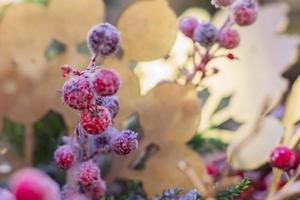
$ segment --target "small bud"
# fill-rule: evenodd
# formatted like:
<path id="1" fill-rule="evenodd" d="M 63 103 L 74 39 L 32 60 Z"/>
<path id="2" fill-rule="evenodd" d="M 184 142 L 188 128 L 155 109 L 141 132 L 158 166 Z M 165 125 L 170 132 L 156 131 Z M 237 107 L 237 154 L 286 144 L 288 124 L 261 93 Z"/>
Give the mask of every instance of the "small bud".
<path id="1" fill-rule="evenodd" d="M 238 25 L 243 26 L 247 26 L 253 24 L 256 20 L 258 12 L 258 5 L 256 1 L 254 0 L 237 0 L 232 6 L 233 13 L 235 21 Z"/>
<path id="2" fill-rule="evenodd" d="M 208 23 L 200 23 L 196 28 L 194 32 L 193 39 L 196 42 L 200 42 L 198 43 L 204 47 L 207 47 L 213 45 L 214 42 L 216 41 L 218 32 L 215 26 L 211 23 L 207 22 Z"/>
<path id="3" fill-rule="evenodd" d="M 190 38 L 192 38 L 194 33 L 194 31 L 198 24 L 198 20 L 194 17 L 184 17 L 180 20 L 179 24 L 179 28 L 182 32 L 185 35 Z"/>
<path id="4" fill-rule="evenodd" d="M 224 29 L 219 35 L 218 41 L 221 47 L 225 48 L 226 49 L 233 49 L 239 46 L 240 41 L 240 37 L 238 32 L 236 30 L 230 29 Z"/>

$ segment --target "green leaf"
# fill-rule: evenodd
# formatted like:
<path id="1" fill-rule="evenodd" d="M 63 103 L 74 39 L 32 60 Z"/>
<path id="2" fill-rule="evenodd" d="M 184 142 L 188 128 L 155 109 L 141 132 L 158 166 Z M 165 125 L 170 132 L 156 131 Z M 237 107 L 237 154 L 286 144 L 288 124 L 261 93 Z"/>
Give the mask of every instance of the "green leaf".
<path id="1" fill-rule="evenodd" d="M 235 199 L 243 192 L 249 187 L 250 183 L 250 182 L 249 178 L 244 178 L 238 185 L 234 186 L 231 187 L 221 192 L 217 193 L 216 198 L 216 200 L 233 200 Z"/>
<path id="2" fill-rule="evenodd" d="M 67 127 L 61 115 L 53 111 L 49 111 L 49 112 L 33 125 L 34 147 L 33 162 L 34 166 L 39 166 L 39 165 L 51 163 L 51 162 L 53 158 L 53 154 L 58 145 L 60 140 L 62 136 L 67 134 Z"/>
<path id="3" fill-rule="evenodd" d="M 78 43 L 76 46 L 77 52 L 81 54 L 90 55 L 90 54 L 86 41 L 85 41 Z"/>
<path id="4" fill-rule="evenodd" d="M 61 42 L 55 39 L 52 39 L 52 40 L 49 45 L 47 49 L 45 51 L 45 56 L 48 61 L 50 61 L 56 57 L 57 56 L 65 52 L 66 48 L 65 44 L 64 44 Z"/>
<path id="5" fill-rule="evenodd" d="M 214 114 L 215 114 L 220 111 L 224 109 L 229 106 L 230 102 L 232 96 L 226 96 L 228 97 L 223 97 L 219 103 L 217 107 L 213 113 Z"/>
<path id="6" fill-rule="evenodd" d="M 238 122 L 231 118 L 227 120 L 216 126 L 212 127 L 213 128 L 219 129 L 232 131 L 236 131 L 242 124 L 243 123 Z"/>
<path id="7" fill-rule="evenodd" d="M 3 121 L 3 128 L 2 132 L 4 133 L 4 138 L 9 142 L 10 146 L 15 153 L 20 157 L 24 157 L 24 150 L 25 132 L 25 126 L 22 124 L 17 123 L 7 118 L 4 118 Z"/>
<path id="8" fill-rule="evenodd" d="M 219 139 L 211 138 L 204 138 L 200 133 L 196 133 L 193 138 L 187 143 L 192 149 L 201 154 L 207 154 L 216 152 L 225 151 L 227 146 L 227 145 L 220 140 Z"/>
<path id="9" fill-rule="evenodd" d="M 210 95 L 210 93 L 208 89 L 209 88 L 204 88 L 204 89 L 198 92 L 198 97 L 199 97 L 201 102 L 201 106 L 205 106 L 204 105 L 208 99 Z"/>

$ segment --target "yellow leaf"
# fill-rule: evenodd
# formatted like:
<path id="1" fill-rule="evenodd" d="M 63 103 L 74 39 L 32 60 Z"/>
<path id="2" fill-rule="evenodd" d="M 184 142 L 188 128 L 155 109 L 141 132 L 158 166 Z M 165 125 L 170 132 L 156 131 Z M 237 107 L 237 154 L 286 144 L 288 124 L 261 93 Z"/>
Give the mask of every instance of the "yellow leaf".
<path id="1" fill-rule="evenodd" d="M 141 1 L 138 1 L 127 8 L 120 17 L 118 21 L 118 27 L 122 35 L 122 39 L 121 44 L 124 51 L 128 56 L 134 60 L 152 60 L 161 57 L 166 56 L 171 48 L 176 37 L 177 29 L 177 20 L 176 16 L 174 12 L 168 5 L 167 1 L 163 0 L 154 0 L 152 1 L 145 0 Z"/>

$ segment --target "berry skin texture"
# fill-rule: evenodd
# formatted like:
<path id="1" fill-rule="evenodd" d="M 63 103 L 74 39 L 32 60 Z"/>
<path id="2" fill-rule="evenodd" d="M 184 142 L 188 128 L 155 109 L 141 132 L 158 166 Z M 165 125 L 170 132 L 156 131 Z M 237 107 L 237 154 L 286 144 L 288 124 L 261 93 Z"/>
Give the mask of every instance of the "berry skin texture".
<path id="1" fill-rule="evenodd" d="M 93 88 L 98 95 L 103 96 L 110 96 L 116 94 L 120 86 L 120 78 L 118 74 L 113 70 L 111 69 L 103 68 L 96 71 L 92 79 L 92 84 Z"/>
<path id="2" fill-rule="evenodd" d="M 95 184 L 100 180 L 100 170 L 97 166 L 96 164 L 91 161 L 88 161 L 81 163 L 77 172 L 76 177 L 77 182 L 84 188 L 87 189 L 89 189 Z"/>
<path id="3" fill-rule="evenodd" d="M 81 124 L 84 130 L 89 134 L 94 135 L 98 135 L 104 132 L 109 126 L 111 122 L 111 116 L 107 108 L 106 108 L 102 106 L 96 106 L 92 108 L 91 109 L 82 111 L 81 114 Z"/>
<path id="4" fill-rule="evenodd" d="M 15 200 L 15 198 L 11 192 L 5 189 L 0 188 L 0 199 L 3 200 Z"/>
<path id="5" fill-rule="evenodd" d="M 295 159 L 295 155 L 293 151 L 289 148 L 284 146 L 278 146 L 280 147 L 276 147 L 272 152 L 270 158 L 270 162 L 273 167 L 278 168 L 283 170 L 287 170 L 291 169 L 294 165 Z"/>
<path id="6" fill-rule="evenodd" d="M 91 87 L 90 86 L 89 80 L 82 76 L 76 76 L 69 80 L 65 82 L 65 83 L 61 91 L 64 102 L 72 108 L 79 110 L 81 110 L 89 108 L 94 98 L 94 94 Z"/>
<path id="7" fill-rule="evenodd" d="M 123 130 L 120 135 L 115 138 L 112 143 L 112 149 L 116 154 L 121 155 L 126 155 L 135 150 L 136 148 L 137 150 L 138 142 L 137 137 L 137 133 L 134 132 L 130 130 Z"/>
<path id="8" fill-rule="evenodd" d="M 220 33 L 219 36 L 218 41 L 221 47 L 225 48 L 226 49 L 233 49 L 239 46 L 240 42 L 240 38 L 239 34 L 236 30 L 230 29 L 226 29 Z"/>
<path id="9" fill-rule="evenodd" d="M 74 149 L 71 145 L 66 144 L 62 146 L 61 146 L 56 150 L 54 154 L 54 158 L 56 162 L 57 165 L 62 169 L 69 169 L 74 163 L 76 159 L 76 153 Z"/>
<path id="10" fill-rule="evenodd" d="M 103 23 L 93 26 L 90 30 L 87 37 L 87 43 L 90 50 L 93 54 L 100 56 L 106 56 L 110 55 L 114 53 L 119 49 L 120 43 L 120 34 L 116 27 L 108 23 Z"/>
<path id="11" fill-rule="evenodd" d="M 192 38 L 194 33 L 195 28 L 198 26 L 198 20 L 196 18 L 192 17 L 184 17 L 180 20 L 179 24 L 179 28 L 183 34 L 190 38 Z"/>
<path id="12" fill-rule="evenodd" d="M 49 177 L 41 171 L 37 169 L 31 168 L 26 168 L 18 171 L 13 174 L 10 179 L 9 184 L 10 188 L 16 199 L 17 200 L 59 200 L 60 198 L 59 186 Z"/>
<path id="13" fill-rule="evenodd" d="M 235 0 L 212 0 L 211 3 L 213 5 L 217 8 L 222 7 L 226 7 L 231 5 L 234 1 Z"/>
<path id="14" fill-rule="evenodd" d="M 218 31 L 215 26 L 211 23 L 207 22 L 203 23 L 201 23 L 196 27 L 194 32 L 193 39 L 194 41 L 200 43 L 201 46 L 206 47 L 210 46 L 216 41 L 218 33 Z"/>
<path id="15" fill-rule="evenodd" d="M 96 99 L 96 103 L 97 105 L 106 107 L 109 111 L 111 115 L 112 118 L 115 118 L 117 115 L 119 111 L 119 101 L 117 96 L 100 97 L 98 96 Z"/>
<path id="16" fill-rule="evenodd" d="M 90 189 L 89 196 L 92 200 L 96 200 L 100 199 L 105 196 L 106 190 L 106 185 L 104 181 L 100 179 L 100 180 L 95 183 Z"/>
<path id="17" fill-rule="evenodd" d="M 247 26 L 252 24 L 256 21 L 258 13 L 258 6 L 255 0 L 238 0 L 238 1 L 234 3 L 232 7 L 233 11 L 234 18 L 236 23 L 241 26 Z"/>

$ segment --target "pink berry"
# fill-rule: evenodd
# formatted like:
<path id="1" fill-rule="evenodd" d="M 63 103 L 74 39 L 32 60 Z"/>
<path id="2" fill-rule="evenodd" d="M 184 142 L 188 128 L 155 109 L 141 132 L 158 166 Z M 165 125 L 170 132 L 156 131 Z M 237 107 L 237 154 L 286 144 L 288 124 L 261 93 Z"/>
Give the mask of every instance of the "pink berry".
<path id="1" fill-rule="evenodd" d="M 211 1 L 212 5 L 213 5 L 217 8 L 221 7 L 225 7 L 230 6 L 233 2 L 235 0 L 213 0 Z"/>
<path id="2" fill-rule="evenodd" d="M 112 143 L 112 150 L 119 155 L 126 155 L 137 148 L 138 144 L 137 135 L 138 134 L 130 130 L 125 130 L 121 132 L 120 135 L 115 138 Z"/>
<path id="3" fill-rule="evenodd" d="M 107 108 L 106 108 L 102 106 L 95 106 L 95 107 L 85 110 L 81 112 L 81 124 L 84 130 L 89 134 L 94 135 L 98 135 L 104 132 L 109 126 L 111 122 L 111 116 Z"/>
<path id="4" fill-rule="evenodd" d="M 198 20 L 196 18 L 192 17 L 184 17 L 180 20 L 179 24 L 179 28 L 182 32 L 182 33 L 188 37 L 192 38 L 194 33 L 194 31 L 198 24 Z"/>
<path id="5" fill-rule="evenodd" d="M 120 78 L 118 74 L 113 70 L 111 69 L 103 68 L 96 71 L 92 79 L 92 85 L 97 94 L 101 96 L 110 96 L 116 94 L 120 86 Z"/>
<path id="6" fill-rule="evenodd" d="M 27 169 L 22 169 L 16 172 L 11 176 L 10 181 L 10 188 L 12 192 L 15 196 L 16 200 L 58 200 L 60 199 L 59 188 L 57 184 L 45 174 L 41 171 L 36 169 L 30 168 L 25 168 Z"/>
<path id="7" fill-rule="evenodd" d="M 106 185 L 104 181 L 100 179 L 100 180 L 95 183 L 95 184 L 91 186 L 89 193 L 89 195 L 91 199 L 96 200 L 100 199 L 105 196 L 106 190 Z"/>
<path id="8" fill-rule="evenodd" d="M 0 200 L 15 200 L 15 198 L 11 192 L 5 189 L 0 188 Z"/>
<path id="9" fill-rule="evenodd" d="M 64 102 L 72 108 L 76 109 L 81 110 L 89 108 L 93 100 L 94 96 L 94 94 L 90 86 L 89 80 L 82 76 L 76 76 L 66 82 L 63 87 L 61 91 Z"/>
<path id="10" fill-rule="evenodd" d="M 61 146 L 55 151 L 54 158 L 56 162 L 56 163 L 60 168 L 64 169 L 68 169 L 72 166 L 76 159 L 76 154 L 75 149 L 70 145 L 66 144 L 62 146 Z"/>
<path id="11" fill-rule="evenodd" d="M 212 163 L 210 163 L 206 165 L 207 172 L 210 176 L 215 177 L 217 177 L 219 175 L 219 171 L 218 167 L 214 164 Z"/>
<path id="12" fill-rule="evenodd" d="M 98 24 L 91 28 L 89 32 L 87 37 L 87 41 L 89 48 L 93 54 L 101 56 L 107 56 L 111 54 L 116 52 L 119 48 L 120 44 L 120 34 L 116 27 L 108 23 L 104 23 L 102 24 Z"/>
<path id="13" fill-rule="evenodd" d="M 236 30 L 230 29 L 224 29 L 219 35 L 218 41 L 221 47 L 223 47 L 227 49 L 232 49 L 236 48 L 239 44 L 240 42 L 240 38 L 239 34 Z"/>
<path id="14" fill-rule="evenodd" d="M 78 170 L 76 175 L 76 179 L 79 184 L 86 189 L 88 189 L 95 184 L 100 180 L 100 170 L 97 166 L 96 164 L 91 161 L 88 161 L 81 163 Z"/>
<path id="15" fill-rule="evenodd" d="M 278 146 L 280 147 L 276 147 L 272 152 L 270 158 L 270 162 L 272 166 L 280 169 L 287 170 L 291 169 L 293 167 L 295 160 L 295 155 L 293 151 L 289 148 L 284 146 Z"/>
<path id="16" fill-rule="evenodd" d="M 194 31 L 193 38 L 194 41 L 199 43 L 201 46 L 206 47 L 210 46 L 216 41 L 218 32 L 216 28 L 212 23 L 208 22 L 203 22 L 205 23 L 199 23 L 197 27 L 196 27 Z"/>
<path id="17" fill-rule="evenodd" d="M 98 96 L 96 99 L 96 103 L 97 105 L 106 107 L 109 111 L 111 115 L 112 118 L 115 118 L 117 115 L 119 111 L 119 101 L 117 96 L 113 96 L 103 97 Z"/>
<path id="18" fill-rule="evenodd" d="M 258 6 L 256 1 L 254 0 L 238 0 L 238 1 L 234 3 L 232 7 L 233 11 L 234 18 L 236 23 L 241 26 L 245 26 L 253 24 L 256 20 L 258 12 Z"/>

